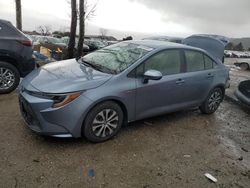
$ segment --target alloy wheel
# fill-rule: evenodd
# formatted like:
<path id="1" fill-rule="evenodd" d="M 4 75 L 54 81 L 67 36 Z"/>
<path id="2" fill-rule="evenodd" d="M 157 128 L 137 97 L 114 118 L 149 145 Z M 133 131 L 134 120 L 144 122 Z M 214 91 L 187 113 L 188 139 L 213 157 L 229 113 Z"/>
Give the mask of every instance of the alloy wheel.
<path id="1" fill-rule="evenodd" d="M 208 101 L 208 105 L 209 109 L 213 111 L 217 109 L 219 107 L 220 103 L 222 100 L 222 96 L 220 92 L 216 91 L 212 93 Z"/>
<path id="2" fill-rule="evenodd" d="M 2 90 L 10 88 L 14 83 L 15 82 L 15 78 L 14 74 L 10 69 L 1 67 L 0 70 L 0 89 L 4 89 Z"/>
<path id="3" fill-rule="evenodd" d="M 93 121 L 92 126 L 92 130 L 95 136 L 104 138 L 112 134 L 118 126 L 119 118 L 118 114 L 115 110 L 111 109 L 104 109 L 96 115 Z"/>

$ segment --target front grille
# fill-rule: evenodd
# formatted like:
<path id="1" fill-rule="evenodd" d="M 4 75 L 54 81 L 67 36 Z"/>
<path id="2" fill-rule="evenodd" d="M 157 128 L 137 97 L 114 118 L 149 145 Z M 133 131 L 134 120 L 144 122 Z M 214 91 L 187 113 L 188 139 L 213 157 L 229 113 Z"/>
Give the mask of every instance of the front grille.
<path id="1" fill-rule="evenodd" d="M 22 96 L 23 95 L 19 95 L 19 99 L 20 109 L 22 115 L 28 125 L 35 126 L 39 126 L 39 123 L 34 112 L 33 111 L 30 105 Z"/>
<path id="2" fill-rule="evenodd" d="M 250 80 L 246 80 L 248 81 L 242 81 L 239 85 L 239 91 L 244 95 L 249 98 L 250 98 Z"/>

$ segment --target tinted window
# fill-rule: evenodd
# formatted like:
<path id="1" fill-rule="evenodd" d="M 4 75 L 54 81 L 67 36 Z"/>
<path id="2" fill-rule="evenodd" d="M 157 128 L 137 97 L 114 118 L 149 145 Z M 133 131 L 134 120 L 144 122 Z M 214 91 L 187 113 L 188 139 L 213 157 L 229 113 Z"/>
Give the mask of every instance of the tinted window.
<path id="1" fill-rule="evenodd" d="M 13 36 L 18 36 L 18 34 L 15 29 L 16 28 L 11 28 L 13 27 L 9 24 L 4 23 L 0 23 L 0 32 L 1 36 L 10 36 L 8 37 Z"/>
<path id="2" fill-rule="evenodd" d="M 143 71 L 142 66 L 137 68 L 138 70 L 139 75 L 143 74 L 143 72 L 148 71 L 146 70 L 152 69 L 160 71 L 163 75 L 168 75 L 180 73 L 181 67 L 181 61 L 180 54 L 179 50 L 165 50 L 167 51 L 163 51 L 156 54 L 151 57 L 144 62 L 145 68 Z"/>
<path id="3" fill-rule="evenodd" d="M 199 52 L 195 51 L 185 51 L 185 54 L 187 66 L 187 72 L 191 72 L 204 70 L 204 63 L 203 54 Z"/>
<path id="4" fill-rule="evenodd" d="M 206 69 L 212 69 L 213 67 L 213 60 L 207 56 L 205 55 L 204 54 L 205 68 Z"/>
<path id="5" fill-rule="evenodd" d="M 4 26 L 1 22 L 0 24 L 0 32 L 1 36 L 6 36 L 6 32 L 7 34 L 6 30 L 6 26 Z"/>

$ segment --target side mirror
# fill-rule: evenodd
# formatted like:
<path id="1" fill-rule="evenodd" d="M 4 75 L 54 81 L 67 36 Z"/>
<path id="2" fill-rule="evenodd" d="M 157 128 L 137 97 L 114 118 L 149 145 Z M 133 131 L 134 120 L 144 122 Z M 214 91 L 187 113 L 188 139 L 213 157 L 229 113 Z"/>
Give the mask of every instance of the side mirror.
<path id="1" fill-rule="evenodd" d="M 162 73 L 160 71 L 154 70 L 150 69 L 152 70 L 148 70 L 145 72 L 143 77 L 144 77 L 143 83 L 147 83 L 149 79 L 150 80 L 160 80 L 162 77 Z"/>

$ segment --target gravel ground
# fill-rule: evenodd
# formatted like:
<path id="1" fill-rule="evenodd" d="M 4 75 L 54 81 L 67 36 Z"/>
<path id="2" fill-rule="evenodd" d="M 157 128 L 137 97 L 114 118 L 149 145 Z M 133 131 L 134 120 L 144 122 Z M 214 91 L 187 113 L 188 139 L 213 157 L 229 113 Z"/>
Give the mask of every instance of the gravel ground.
<path id="1" fill-rule="evenodd" d="M 107 142 L 99 144 L 93 144 L 81 139 L 58 139 L 39 136 L 33 133 L 27 128 L 20 115 L 18 105 L 17 92 L 0 96 L 0 116 L 1 120 L 0 127 L 0 187 L 112 187 L 139 187 L 143 188 L 162 187 L 249 187 L 250 183 L 250 119 L 249 112 L 245 112 L 238 106 L 228 101 L 224 101 L 217 112 L 212 115 L 202 115 L 199 111 L 194 109 L 170 114 L 133 123 L 123 128 L 118 136 Z M 209 173 L 218 179 L 218 183 L 212 183 L 203 175 Z"/>

